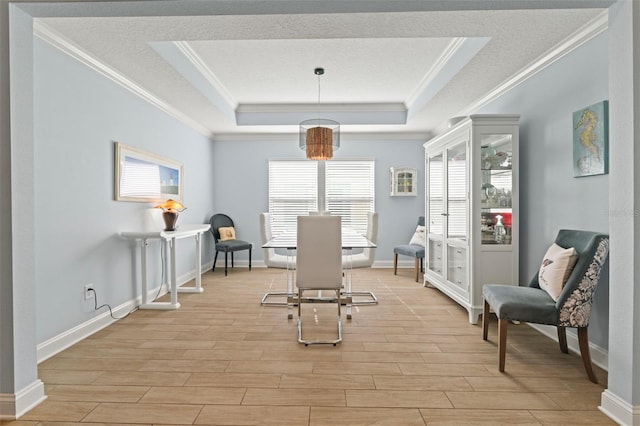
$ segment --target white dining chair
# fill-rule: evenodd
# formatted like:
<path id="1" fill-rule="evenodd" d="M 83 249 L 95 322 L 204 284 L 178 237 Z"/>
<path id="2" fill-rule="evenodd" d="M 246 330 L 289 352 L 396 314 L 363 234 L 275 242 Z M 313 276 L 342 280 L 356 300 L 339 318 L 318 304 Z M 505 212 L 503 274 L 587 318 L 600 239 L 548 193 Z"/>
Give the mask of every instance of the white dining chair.
<path id="1" fill-rule="evenodd" d="M 306 344 L 333 344 L 334 346 L 342 340 L 341 303 L 340 297 L 342 286 L 342 247 L 341 216 L 332 216 L 320 215 L 316 216 L 297 216 L 297 263 L 295 280 L 298 291 L 298 317 L 297 321 L 298 335 L 298 342 Z M 310 340 L 303 338 L 302 325 L 302 303 L 313 303 L 314 298 L 304 298 L 303 293 L 309 290 L 323 291 L 332 290 L 336 295 L 329 301 L 337 303 L 337 338 L 330 340 Z M 322 298 L 321 302 L 326 303 L 328 299 Z"/>

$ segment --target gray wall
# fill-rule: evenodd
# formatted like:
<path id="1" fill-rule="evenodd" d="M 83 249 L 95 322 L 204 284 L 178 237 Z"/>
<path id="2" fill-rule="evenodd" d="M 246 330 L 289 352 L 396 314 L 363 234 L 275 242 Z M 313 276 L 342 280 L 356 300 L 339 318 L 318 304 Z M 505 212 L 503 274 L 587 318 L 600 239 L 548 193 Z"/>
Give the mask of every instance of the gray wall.
<path id="1" fill-rule="evenodd" d="M 378 248 L 376 252 L 376 266 L 391 266 L 393 246 L 408 243 L 415 230 L 418 215 L 424 215 L 424 186 L 423 163 L 424 153 L 422 140 L 359 140 L 342 135 L 340 148 L 334 154 L 334 159 L 375 159 L 376 182 L 375 207 L 379 214 Z M 259 213 L 268 211 L 268 159 L 304 159 L 304 152 L 299 149 L 297 135 L 292 135 L 286 141 L 258 140 L 249 142 L 227 141 L 215 141 L 213 166 L 216 185 L 219 189 L 214 196 L 214 204 L 219 210 L 232 216 L 237 227 L 239 238 L 252 240 L 258 247 L 260 242 L 259 223 Z M 390 197 L 389 170 L 392 166 L 408 166 L 418 169 L 418 195 L 414 197 Z M 253 249 L 254 260 L 263 261 L 262 249 Z M 239 259 L 246 258 L 246 252 L 238 252 Z"/>
<path id="2" fill-rule="evenodd" d="M 114 140 L 182 162 L 184 166 L 184 204 L 188 207 L 180 216 L 178 223 L 206 223 L 213 209 L 214 177 L 211 164 L 213 154 L 211 141 L 170 117 L 111 81 L 37 38 L 34 43 L 34 117 L 35 199 L 37 339 L 39 343 L 65 332 L 97 315 L 93 310 L 93 302 L 84 302 L 81 286 L 91 283 L 96 290 L 100 304 L 107 303 L 114 307 L 140 296 L 139 258 L 131 243 L 119 237 L 119 231 L 140 230 L 146 217 L 153 216 L 161 230 L 160 210 L 152 208 L 154 204 L 114 201 Z M 178 240 L 178 276 L 193 271 L 193 239 Z M 149 246 L 150 288 L 157 287 L 161 281 L 160 270 L 160 244 L 156 241 Z M 204 262 L 212 258 L 210 235 L 203 242 Z"/>
<path id="3" fill-rule="evenodd" d="M 582 229 L 609 233 L 609 175 L 574 178 L 572 160 L 572 113 L 578 110 L 608 98 L 608 37 L 605 33 L 598 36 L 482 109 L 480 113 L 519 113 L 521 117 L 520 137 L 521 205 L 520 274 L 521 282 L 528 282 L 538 269 L 543 255 L 559 229 Z M 597 291 L 589 329 L 590 341 L 603 348 L 608 348 L 609 289 L 608 270 L 606 265 Z"/>

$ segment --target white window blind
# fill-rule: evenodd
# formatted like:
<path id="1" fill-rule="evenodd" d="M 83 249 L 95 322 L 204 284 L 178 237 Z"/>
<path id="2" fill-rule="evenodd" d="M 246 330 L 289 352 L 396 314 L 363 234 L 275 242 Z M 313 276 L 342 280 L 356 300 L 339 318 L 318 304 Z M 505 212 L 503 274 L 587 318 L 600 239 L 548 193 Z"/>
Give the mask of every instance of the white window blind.
<path id="1" fill-rule="evenodd" d="M 297 215 L 307 215 L 309 211 L 318 211 L 317 183 L 318 171 L 318 161 L 285 161 L 269 161 L 269 210 L 272 220 L 272 231 L 275 236 L 287 230 L 295 230 L 297 225 Z"/>
<path id="2" fill-rule="evenodd" d="M 325 191 L 326 209 L 334 215 L 342 216 L 342 226 L 350 228 L 361 234 L 366 234 L 368 218 L 367 213 L 374 211 L 375 202 L 374 169 L 375 162 L 371 160 L 360 161 L 337 160 L 325 162 Z"/>
<path id="3" fill-rule="evenodd" d="M 297 215 L 307 215 L 309 211 L 328 210 L 331 214 L 342 216 L 342 225 L 364 234 L 367 228 L 368 212 L 374 211 L 375 179 L 374 160 L 334 160 L 321 162 L 305 160 L 271 160 L 269 164 L 269 209 L 272 219 L 272 230 L 275 235 L 284 231 L 296 231 Z"/>
<path id="4" fill-rule="evenodd" d="M 466 167 L 464 161 L 450 162 L 448 166 L 449 175 L 448 178 L 448 236 L 455 238 L 466 238 L 466 219 L 467 201 L 466 196 L 467 192 L 466 183 Z"/>
<path id="5" fill-rule="evenodd" d="M 429 218 L 428 231 L 432 234 L 443 235 L 443 230 L 444 196 L 444 182 L 443 175 L 444 171 L 443 164 L 443 154 L 429 158 L 428 163 L 429 185 L 429 195 L 428 199 L 429 209 Z"/>
<path id="6" fill-rule="evenodd" d="M 447 208 L 448 218 L 448 237 L 466 239 L 467 206 L 466 145 L 464 143 L 454 147 L 448 151 L 447 155 L 448 159 L 447 168 L 447 194 L 448 204 Z"/>

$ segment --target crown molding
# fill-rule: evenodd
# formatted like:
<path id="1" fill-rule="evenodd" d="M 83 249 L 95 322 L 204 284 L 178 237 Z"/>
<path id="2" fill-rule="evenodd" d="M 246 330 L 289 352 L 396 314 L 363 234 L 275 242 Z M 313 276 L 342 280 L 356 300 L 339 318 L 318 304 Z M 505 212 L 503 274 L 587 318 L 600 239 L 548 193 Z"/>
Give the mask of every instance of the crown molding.
<path id="1" fill-rule="evenodd" d="M 595 18 L 573 34 L 541 56 L 531 64 L 495 88 L 484 96 L 468 106 L 463 110 L 459 112 L 456 116 L 464 116 L 472 114 L 476 111 L 513 89 L 536 74 L 608 29 L 608 11 L 605 10 Z"/>
<path id="2" fill-rule="evenodd" d="M 34 19 L 34 34 L 38 37 L 128 90 L 166 113 L 212 140 L 248 140 L 265 137 L 271 140 L 281 138 L 287 134 L 273 133 L 212 134 L 210 130 L 144 89 L 115 70 L 102 63 L 96 58 L 81 49 L 38 19 Z M 608 29 L 608 11 L 605 10 L 594 19 L 568 38 L 541 56 L 531 64 L 456 114 L 456 116 L 466 116 L 474 113 L 560 59 Z M 237 110 L 242 115 L 256 107 L 252 105 L 238 105 Z M 358 137 L 372 137 L 372 139 L 381 139 L 377 132 L 364 134 L 360 133 Z M 407 137 L 401 133 L 394 133 L 399 139 L 413 139 L 418 134 L 412 134 Z M 458 41 L 451 46 L 451 51 L 458 47 Z M 384 134 L 381 138 L 387 138 L 391 134 Z M 446 128 L 448 123 L 443 123 L 442 128 Z M 187 53 L 182 49 L 183 54 Z"/>
<path id="3" fill-rule="evenodd" d="M 33 30 L 34 28 L 34 35 L 102 75 L 164 112 L 210 139 L 211 135 L 210 130 L 176 109 L 167 103 L 149 92 L 141 86 L 129 79 L 114 69 L 106 65 L 45 24 L 40 19 L 34 19 Z"/>
<path id="4" fill-rule="evenodd" d="M 187 59 L 201 74 L 223 99 L 227 104 L 232 111 L 238 107 L 238 103 L 227 89 L 190 45 L 188 42 L 180 41 L 173 42 L 177 48 Z"/>

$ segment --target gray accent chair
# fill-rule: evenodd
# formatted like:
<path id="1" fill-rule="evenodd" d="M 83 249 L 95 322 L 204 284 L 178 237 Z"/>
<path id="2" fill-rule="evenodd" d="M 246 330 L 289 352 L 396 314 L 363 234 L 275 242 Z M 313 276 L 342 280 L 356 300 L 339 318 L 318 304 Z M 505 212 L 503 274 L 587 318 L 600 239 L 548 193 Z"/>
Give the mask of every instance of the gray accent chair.
<path id="1" fill-rule="evenodd" d="M 298 317 L 297 321 L 298 335 L 298 341 L 306 346 L 310 344 L 336 344 L 342 341 L 341 302 L 340 298 L 342 286 L 342 247 L 341 216 L 320 215 L 316 216 L 297 216 L 297 265 L 295 281 L 298 292 Z M 333 291 L 336 295 L 329 299 L 325 297 L 317 298 L 317 302 L 336 302 L 337 308 L 337 338 L 330 340 L 308 340 L 303 338 L 302 325 L 302 302 L 313 303 L 313 298 L 304 298 L 303 293 L 308 290 Z"/>
<path id="2" fill-rule="evenodd" d="M 238 239 L 222 241 L 220 239 L 220 234 L 218 230 L 221 227 L 235 227 L 233 220 L 227 214 L 215 214 L 210 218 L 211 232 L 213 233 L 215 244 L 215 254 L 212 272 L 215 271 L 216 262 L 219 252 L 223 252 L 225 256 L 225 276 L 227 276 L 228 266 L 228 254 L 231 253 L 231 267 L 234 268 L 234 252 L 248 250 L 249 270 L 251 270 L 251 265 L 252 243 Z"/>
<path id="3" fill-rule="evenodd" d="M 424 267 L 423 265 L 425 254 L 425 247 L 420 245 L 410 244 L 395 246 L 393 250 L 394 252 L 394 275 L 397 275 L 397 270 L 398 254 L 408 256 L 414 258 L 415 270 L 415 281 L 418 282 L 419 280 L 419 273 L 424 271 Z M 425 220 L 424 216 L 420 216 L 418 221 L 418 225 L 423 226 L 425 225 Z"/>
<path id="4" fill-rule="evenodd" d="M 593 232 L 576 230 L 560 230 L 554 242 L 564 248 L 574 247 L 578 254 L 578 259 L 556 302 L 545 290 L 540 288 L 537 273 L 527 286 L 516 286 L 489 284 L 483 286 L 484 307 L 483 316 L 483 340 L 487 340 L 490 311 L 492 307 L 498 319 L 499 372 L 504 372 L 505 368 L 507 325 L 509 321 L 518 321 L 556 326 L 561 352 L 568 353 L 565 327 L 576 327 L 582 360 L 589 380 L 597 384 L 597 378 L 592 368 L 587 330 L 595 291 L 599 280 L 602 267 L 608 257 L 609 243 L 608 235 Z"/>

